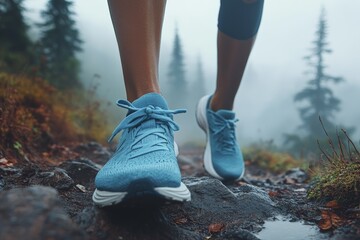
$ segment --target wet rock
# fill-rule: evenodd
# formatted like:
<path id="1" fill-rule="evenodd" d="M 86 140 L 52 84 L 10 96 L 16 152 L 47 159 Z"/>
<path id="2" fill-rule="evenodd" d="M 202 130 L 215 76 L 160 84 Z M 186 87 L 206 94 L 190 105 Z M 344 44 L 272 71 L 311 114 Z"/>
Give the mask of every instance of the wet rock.
<path id="1" fill-rule="evenodd" d="M 39 167 L 35 165 L 29 165 L 25 166 L 25 167 L 21 169 L 21 177 L 25 179 L 29 179 L 35 176 L 41 171 Z"/>
<path id="2" fill-rule="evenodd" d="M 98 164 L 104 165 L 110 158 L 112 154 L 110 151 L 98 143 L 96 142 L 88 142 L 90 143 L 81 144 L 77 146 L 74 150 L 74 151 L 78 153 L 82 156 L 91 160 L 97 163 Z"/>
<path id="3" fill-rule="evenodd" d="M 4 188 L 6 184 L 4 179 L 1 175 L 0 178 L 0 190 L 1 192 Z"/>
<path id="4" fill-rule="evenodd" d="M 256 198 L 262 202 L 266 205 L 270 205 L 273 206 L 275 205 L 270 198 L 267 192 L 255 186 L 247 184 L 236 187 L 233 191 L 236 193 L 237 197 L 238 195 L 238 199 L 244 200 L 244 197 L 252 198 Z"/>
<path id="5" fill-rule="evenodd" d="M 174 219 L 181 219 L 179 218 L 190 219 L 197 224 L 200 228 L 196 230 L 206 233 L 205 231 L 210 224 L 217 223 L 226 223 L 225 228 L 229 230 L 233 229 L 237 229 L 242 226 L 248 226 L 247 222 L 262 222 L 258 220 L 269 218 L 268 217 L 277 215 L 277 211 L 267 193 L 254 186 L 247 185 L 243 187 L 239 187 L 235 194 L 221 182 L 219 180 L 207 177 L 203 177 L 201 178 L 186 178 L 183 180 L 191 192 L 192 196 L 192 201 L 183 204 L 173 205 L 169 207 L 165 207 L 165 211 Z"/>
<path id="6" fill-rule="evenodd" d="M 215 240 L 225 239 L 230 240 L 261 240 L 255 236 L 255 235 L 248 231 L 243 229 L 238 229 L 240 230 L 229 231 L 225 232 L 217 237 L 213 238 Z"/>
<path id="7" fill-rule="evenodd" d="M 0 239 L 82 239 L 86 238 L 86 234 L 75 225 L 61 207 L 61 203 L 58 198 L 56 190 L 52 188 L 40 186 L 34 186 L 22 189 L 18 188 L 7 191 L 0 192 L 0 217 L 1 221 L 0 228 Z"/>
<path id="8" fill-rule="evenodd" d="M 131 239 L 135 240 L 170 239 L 177 239 L 181 240 L 194 239 L 203 239 L 203 237 L 198 233 L 176 226 L 163 210 L 162 210 L 160 205 L 146 206 L 129 207 L 122 207 L 120 206 L 100 209 L 95 207 L 90 207 L 83 210 L 79 215 L 75 217 L 75 222 L 91 236 L 95 239 Z"/>
<path id="9" fill-rule="evenodd" d="M 63 162 L 59 167 L 65 170 L 72 179 L 74 180 L 75 184 L 80 184 L 86 187 L 87 188 L 93 188 L 94 186 L 94 180 L 97 173 L 100 169 L 99 165 L 96 164 L 90 160 L 83 158 L 78 158 L 80 159 L 71 160 Z"/>
<path id="10" fill-rule="evenodd" d="M 302 183 L 306 182 L 309 178 L 309 175 L 303 170 L 299 168 L 294 168 L 292 169 L 287 171 L 282 177 L 282 182 L 289 184 L 296 183 Z"/>
<path id="11" fill-rule="evenodd" d="M 21 169 L 13 167 L 0 167 L 0 175 L 3 176 L 13 176 L 15 175 L 20 176 L 22 171 Z"/>
<path id="12" fill-rule="evenodd" d="M 83 229 L 87 229 L 91 227 L 96 223 L 96 215 L 97 209 L 96 211 L 95 206 L 90 206 L 92 207 L 88 207 L 84 208 L 78 215 L 77 214 L 74 220 L 78 225 L 79 227 Z"/>
<path id="13" fill-rule="evenodd" d="M 98 208 L 90 205 L 78 212 L 74 219 L 77 224 L 95 239 L 115 239 L 120 236 L 124 239 L 203 239 L 209 235 L 209 225 L 219 223 L 224 225 L 224 232 L 214 234 L 225 237 L 219 239 L 252 239 L 257 239 L 253 235 L 243 229 L 257 224 L 261 226 L 262 220 L 277 214 L 274 204 L 265 192 L 255 187 L 249 186 L 241 187 L 234 193 L 222 183 L 218 180 L 207 177 L 201 178 L 184 178 L 183 181 L 189 188 L 192 194 L 192 201 L 184 203 L 177 203 L 145 205 L 138 204 L 132 207 L 121 205 L 108 208 Z M 88 199 L 84 201 L 92 201 Z"/>
<path id="14" fill-rule="evenodd" d="M 360 219 L 356 219 L 358 220 L 355 220 L 353 225 L 343 226 L 340 227 L 334 230 L 332 234 L 331 239 L 338 240 L 349 240 L 360 239 Z"/>
<path id="15" fill-rule="evenodd" d="M 73 180 L 66 172 L 66 171 L 60 168 L 56 168 L 52 171 L 49 171 L 38 173 L 36 177 L 32 179 L 32 184 L 40 185 L 49 186 L 53 187 L 58 190 L 65 190 L 69 189 L 74 185 L 74 181 Z"/>

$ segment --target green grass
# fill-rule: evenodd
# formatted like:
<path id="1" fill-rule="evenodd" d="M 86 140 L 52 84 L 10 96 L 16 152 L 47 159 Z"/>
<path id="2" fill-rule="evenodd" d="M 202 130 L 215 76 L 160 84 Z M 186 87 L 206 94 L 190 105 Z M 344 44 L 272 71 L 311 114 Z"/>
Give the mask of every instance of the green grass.
<path id="1" fill-rule="evenodd" d="M 320 146 L 324 158 L 323 162 L 317 169 L 313 171 L 313 184 L 308 191 L 308 197 L 311 199 L 328 201 L 333 200 L 337 200 L 341 205 L 349 207 L 358 205 L 360 201 L 360 153 L 351 139 L 350 139 L 345 130 L 341 131 L 346 140 L 346 144 L 337 133 L 337 142 L 335 145 L 329 137 L 329 144 L 331 151 L 330 153 L 323 150 L 324 149 Z"/>

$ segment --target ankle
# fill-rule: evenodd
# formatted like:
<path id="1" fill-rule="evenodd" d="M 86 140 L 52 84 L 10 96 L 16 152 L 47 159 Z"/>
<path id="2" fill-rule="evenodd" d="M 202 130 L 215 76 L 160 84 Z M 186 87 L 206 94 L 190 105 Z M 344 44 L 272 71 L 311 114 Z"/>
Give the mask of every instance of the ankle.
<path id="1" fill-rule="evenodd" d="M 142 89 L 137 91 L 127 92 L 127 100 L 131 102 L 132 102 L 137 99 L 149 93 L 154 93 L 161 94 L 159 89 L 151 88 L 153 89 Z"/>
<path id="2" fill-rule="evenodd" d="M 226 98 L 220 97 L 215 93 L 211 99 L 210 105 L 210 109 L 215 112 L 221 109 L 228 110 L 232 110 L 233 108 L 233 103 L 235 101 L 231 98 Z"/>

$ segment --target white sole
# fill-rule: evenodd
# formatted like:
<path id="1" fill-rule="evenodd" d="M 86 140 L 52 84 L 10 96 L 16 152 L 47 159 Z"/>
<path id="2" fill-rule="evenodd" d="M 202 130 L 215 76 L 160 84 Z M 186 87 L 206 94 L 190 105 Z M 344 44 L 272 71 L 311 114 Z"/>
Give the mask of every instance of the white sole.
<path id="1" fill-rule="evenodd" d="M 202 97 L 199 102 L 196 111 L 196 118 L 197 122 L 201 129 L 205 132 L 206 136 L 206 145 L 204 154 L 203 159 L 204 157 L 204 167 L 207 172 L 212 176 L 221 180 L 223 180 L 223 178 L 217 174 L 213 166 L 212 161 L 211 155 L 210 138 L 208 137 L 209 129 L 207 120 L 206 115 L 206 107 L 209 99 L 211 95 L 207 95 L 203 97 Z"/>
<path id="2" fill-rule="evenodd" d="M 199 126 L 205 133 L 206 135 L 206 145 L 203 158 L 204 158 L 204 167 L 207 172 L 212 176 L 220 180 L 224 180 L 224 178 L 219 175 L 215 170 L 212 161 L 211 153 L 210 138 L 208 137 L 209 133 L 209 129 L 208 122 L 206 116 L 206 108 L 208 101 L 211 96 L 212 95 L 207 95 L 203 97 L 202 97 L 199 102 L 196 109 L 196 119 Z M 236 179 L 233 181 L 237 181 L 244 177 L 244 170 L 241 175 Z"/>
<path id="3" fill-rule="evenodd" d="M 169 187 L 158 187 L 153 189 L 153 190 L 164 198 L 169 200 L 182 202 L 191 200 L 191 196 L 190 192 L 186 186 L 186 185 L 181 182 L 180 186 L 175 188 Z M 96 189 L 95 190 L 92 197 L 93 202 L 97 205 L 97 206 L 102 207 L 114 205 L 122 202 L 127 194 L 127 192 L 115 192 L 103 191 Z"/>

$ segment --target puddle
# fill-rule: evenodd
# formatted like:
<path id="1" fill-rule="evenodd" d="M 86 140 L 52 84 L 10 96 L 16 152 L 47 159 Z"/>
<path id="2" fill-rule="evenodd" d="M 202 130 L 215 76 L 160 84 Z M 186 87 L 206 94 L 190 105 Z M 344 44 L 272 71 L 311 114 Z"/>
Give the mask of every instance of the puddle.
<path id="1" fill-rule="evenodd" d="M 256 236 L 262 240 L 276 240 L 280 239 L 295 240 L 301 240 L 305 239 L 310 240 L 315 240 L 324 239 L 324 236 L 318 230 L 317 226 L 311 225 L 306 225 L 302 222 L 291 222 L 284 220 L 277 220 L 273 221 L 266 221 L 264 225 L 263 224 L 264 229 L 259 232 Z"/>

